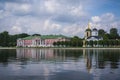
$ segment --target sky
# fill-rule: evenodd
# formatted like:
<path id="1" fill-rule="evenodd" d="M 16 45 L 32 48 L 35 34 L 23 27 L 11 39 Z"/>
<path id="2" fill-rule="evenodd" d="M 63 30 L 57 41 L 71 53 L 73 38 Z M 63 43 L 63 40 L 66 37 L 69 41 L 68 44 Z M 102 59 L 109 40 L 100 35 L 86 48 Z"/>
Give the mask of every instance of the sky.
<path id="1" fill-rule="evenodd" d="M 60 34 L 68 36 L 75 36 L 84 37 L 84 32 L 87 27 L 88 22 L 90 22 L 91 26 L 91 28 L 103 29 L 108 32 L 109 32 L 110 28 L 117 28 L 119 33 L 120 33 L 120 9 L 119 11 L 120 5 L 120 0 L 0 0 L 0 32 L 7 31 L 11 34 L 15 34 L 24 33 L 33 34 L 37 33 L 42 35 L 46 35 L 53 34 L 58 35 Z"/>

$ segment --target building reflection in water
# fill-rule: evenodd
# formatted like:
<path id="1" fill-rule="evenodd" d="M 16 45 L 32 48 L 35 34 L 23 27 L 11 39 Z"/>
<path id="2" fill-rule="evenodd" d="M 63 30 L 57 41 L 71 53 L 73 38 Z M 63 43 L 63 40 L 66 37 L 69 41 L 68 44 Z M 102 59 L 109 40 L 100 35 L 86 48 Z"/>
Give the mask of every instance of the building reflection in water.
<path id="1" fill-rule="evenodd" d="M 66 65 L 67 64 L 62 65 L 64 69 L 65 68 L 69 68 L 74 66 L 77 68 L 77 66 L 84 66 L 79 64 L 85 64 L 86 66 L 86 70 L 90 73 L 94 68 L 105 69 L 103 68 L 108 68 L 108 67 L 113 69 L 118 68 L 119 68 L 119 63 L 118 63 L 120 59 L 120 54 L 116 52 L 120 52 L 117 50 L 108 50 L 92 49 L 88 49 L 78 50 L 74 50 L 58 49 L 47 49 L 31 48 L 32 49 L 28 48 L 18 48 L 17 51 L 17 59 L 20 60 L 22 60 L 20 61 L 24 63 L 22 64 L 26 64 L 26 61 L 30 61 L 35 62 L 45 61 L 60 62 L 62 61 L 62 63 L 69 62 L 71 61 L 71 66 L 70 64 Z M 85 61 L 84 63 L 80 61 L 80 60 L 84 59 Z"/>
<path id="2" fill-rule="evenodd" d="M 98 49 L 83 49 L 83 54 L 85 61 L 86 65 L 86 69 L 87 69 L 89 73 L 91 71 L 92 67 L 101 69 L 108 68 L 109 67 L 113 69 L 118 68 L 119 68 L 119 66 L 120 54 L 117 52 L 120 52 L 120 50 L 106 50 L 102 49 L 104 50 Z"/>
<path id="3" fill-rule="evenodd" d="M 6 67 L 5 68 L 1 66 L 4 64 L 0 64 L 1 67 L 0 67 L 0 71 L 6 75 L 9 71 L 11 73 L 9 74 L 22 75 L 42 75 L 46 76 L 53 74 L 58 72 L 73 71 L 80 71 L 87 72 L 93 75 L 96 78 L 93 80 L 103 80 L 101 79 L 97 79 L 104 76 L 104 74 L 108 74 L 108 75 L 110 78 L 109 74 L 120 75 L 120 54 L 120 50 L 118 49 L 81 49 L 61 49 L 43 48 L 18 48 L 15 50 L 0 50 L 0 63 L 7 63 Z M 47 80 L 47 77 L 46 78 L 46 80 Z M 99 77 L 96 77 L 97 76 Z"/>
<path id="4" fill-rule="evenodd" d="M 92 55 L 90 51 L 92 50 L 87 49 L 83 49 L 83 54 L 85 61 L 86 65 L 86 69 L 87 69 L 89 73 L 92 67 Z"/>
<path id="5" fill-rule="evenodd" d="M 102 69 L 106 67 L 106 66 L 110 66 L 110 68 L 116 68 L 120 67 L 118 65 L 118 63 L 120 59 L 120 54 L 117 52 L 120 52 L 120 49 L 119 51 L 117 50 L 107 50 L 93 49 L 89 49 L 77 50 L 73 50 L 57 49 L 47 49 L 31 48 L 32 49 L 28 48 L 19 48 L 15 51 L 17 51 L 17 59 L 31 61 L 39 61 L 44 60 L 53 61 L 57 61 L 72 60 L 76 61 L 78 60 L 79 62 L 79 59 L 83 59 L 84 57 L 85 61 L 86 67 L 89 72 L 90 70 L 94 65 L 95 68 L 99 68 Z M 83 58 L 81 57 L 82 55 L 83 57 Z"/>
<path id="6" fill-rule="evenodd" d="M 106 75 L 108 77 L 114 78 L 112 77 L 116 78 L 117 77 L 115 76 L 110 76 L 111 74 L 118 75 L 119 75 L 119 70 L 120 70 L 119 68 L 120 64 L 119 66 L 120 58 L 120 50 L 112 50 L 108 49 L 110 50 L 102 49 L 83 49 L 83 55 L 85 62 L 86 66 L 86 70 L 89 71 L 87 72 L 93 74 L 94 78 L 94 80 L 102 80 L 100 79 L 104 77 L 105 79 Z M 116 80 L 118 79 L 114 79 Z"/>
<path id="7" fill-rule="evenodd" d="M 17 58 L 20 59 L 27 59 L 33 61 L 39 61 L 43 59 L 53 59 L 55 57 L 52 49 L 46 49 L 48 50 L 44 49 L 40 49 L 34 48 L 29 49 L 25 48 L 18 48 L 17 51 Z"/>
<path id="8" fill-rule="evenodd" d="M 70 60 L 75 60 L 79 59 L 80 55 L 81 57 L 83 52 L 81 51 L 83 50 L 78 51 L 80 50 L 76 51 L 77 50 L 72 50 L 58 49 L 45 49 L 33 48 L 29 49 L 31 48 L 19 48 L 15 51 L 17 51 L 17 58 L 20 59 L 24 59 L 33 61 L 48 60 L 58 61 L 57 60 L 59 61 Z"/>
<path id="9" fill-rule="evenodd" d="M 24 64 L 25 62 L 25 66 L 31 65 L 29 66 L 34 66 L 34 68 L 32 67 L 28 67 L 32 69 L 29 70 L 32 70 L 32 73 L 39 73 L 40 75 L 40 71 L 44 76 L 47 76 L 51 74 L 53 73 L 51 72 L 59 72 L 65 70 L 74 70 L 76 71 L 81 69 L 81 67 L 79 67 L 77 66 L 82 66 L 80 61 L 79 60 L 82 55 L 83 51 L 82 53 L 82 50 L 77 50 L 79 51 L 74 50 L 58 49 L 47 49 L 31 48 L 19 48 L 15 51 L 17 51 L 17 60 Z M 35 63 L 34 65 L 34 62 L 39 62 L 38 63 L 38 64 Z M 33 63 L 28 64 L 30 63 L 28 62 L 33 62 Z M 39 68 L 37 71 L 36 69 L 39 67 Z M 85 67 L 82 67 L 82 69 L 83 68 Z M 22 66 L 24 66 L 23 64 Z M 27 66 L 26 68 L 28 68 Z"/>

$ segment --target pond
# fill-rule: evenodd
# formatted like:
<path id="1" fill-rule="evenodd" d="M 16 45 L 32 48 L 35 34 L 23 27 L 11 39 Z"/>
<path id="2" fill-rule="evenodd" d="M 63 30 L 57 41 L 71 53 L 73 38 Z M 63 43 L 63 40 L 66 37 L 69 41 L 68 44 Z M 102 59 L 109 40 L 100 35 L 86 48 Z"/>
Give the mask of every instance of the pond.
<path id="1" fill-rule="evenodd" d="M 0 49 L 0 80 L 120 80 L 120 50 L 118 49 L 60 49 L 42 48 L 44 49 L 36 48 L 19 48 L 15 49 Z"/>

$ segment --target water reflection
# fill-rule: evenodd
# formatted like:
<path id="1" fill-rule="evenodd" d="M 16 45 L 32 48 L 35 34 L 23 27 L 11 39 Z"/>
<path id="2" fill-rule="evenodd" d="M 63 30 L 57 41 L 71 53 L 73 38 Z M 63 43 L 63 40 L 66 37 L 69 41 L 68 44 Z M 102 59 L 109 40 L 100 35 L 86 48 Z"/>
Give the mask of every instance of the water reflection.
<path id="1" fill-rule="evenodd" d="M 36 61 L 46 60 L 51 61 L 49 60 L 58 61 L 56 60 L 60 61 L 69 60 L 67 59 L 71 60 L 73 59 L 74 60 L 79 59 L 80 56 L 82 56 L 82 50 L 78 51 L 74 50 L 66 50 L 62 49 L 64 50 L 60 49 L 36 49 L 38 48 L 34 49 L 24 49 L 23 48 L 15 50 L 17 51 L 17 58 L 19 59 L 23 59 L 27 60 Z"/>
<path id="2" fill-rule="evenodd" d="M 0 63 L 7 64 L 9 64 L 7 63 L 11 61 L 20 60 L 21 62 L 30 61 L 36 62 L 45 61 L 55 61 L 59 62 L 62 61 L 60 62 L 69 61 L 76 61 L 76 62 L 80 61 L 80 59 L 84 60 L 86 64 L 86 67 L 89 71 L 93 66 L 97 68 L 103 69 L 109 66 L 111 67 L 109 68 L 119 68 L 120 54 L 120 50 L 108 50 L 102 49 L 104 50 L 98 49 L 91 49 L 75 50 L 59 49 L 46 49 L 30 48 L 32 49 L 26 48 L 19 48 L 15 50 L 0 50 Z"/>
<path id="3" fill-rule="evenodd" d="M 78 50 L 62 49 L 49 49 L 29 48 L 17 48 L 19 49 L 7 50 L 0 50 L 0 72 L 4 72 L 2 73 L 0 73 L 0 75 L 6 75 L 23 76 L 27 75 L 28 76 L 43 76 L 43 78 L 47 78 L 42 80 L 50 80 L 51 75 L 59 76 L 56 74 L 62 74 L 71 75 L 67 72 L 73 72 L 77 75 L 81 73 L 81 74 L 85 73 L 93 75 L 94 80 L 105 80 L 108 78 L 105 76 L 111 77 L 110 80 L 115 80 L 120 79 L 117 75 L 120 75 L 120 50 L 118 49 L 112 49 L 114 50 L 106 49 L 82 49 Z M 78 78 L 79 80 L 81 76 L 77 76 Z M 113 75 L 115 76 L 111 76 L 111 74 Z M 111 78 L 115 77 L 114 78 L 114 79 Z M 4 65 L 6 66 L 1 66 Z M 57 78 L 56 80 L 58 80 Z"/>
<path id="4" fill-rule="evenodd" d="M 16 56 L 16 50 L 11 50 L 3 49 L 5 50 L 0 49 L 0 63 L 4 63 L 2 64 L 7 65 L 10 60 L 14 60 Z"/>

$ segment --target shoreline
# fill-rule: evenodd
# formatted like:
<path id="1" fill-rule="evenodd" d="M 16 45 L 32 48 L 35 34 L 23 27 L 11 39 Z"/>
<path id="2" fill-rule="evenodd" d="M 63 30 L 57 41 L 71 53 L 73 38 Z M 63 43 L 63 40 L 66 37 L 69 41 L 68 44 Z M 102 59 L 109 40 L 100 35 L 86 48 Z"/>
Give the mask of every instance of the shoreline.
<path id="1" fill-rule="evenodd" d="M 86 47 L 88 48 L 80 47 L 0 47 L 0 49 L 18 49 L 22 48 L 27 49 L 34 48 L 38 49 L 36 48 L 41 49 L 69 49 L 73 50 L 78 49 L 76 50 L 81 49 L 120 49 L 120 47 Z"/>

